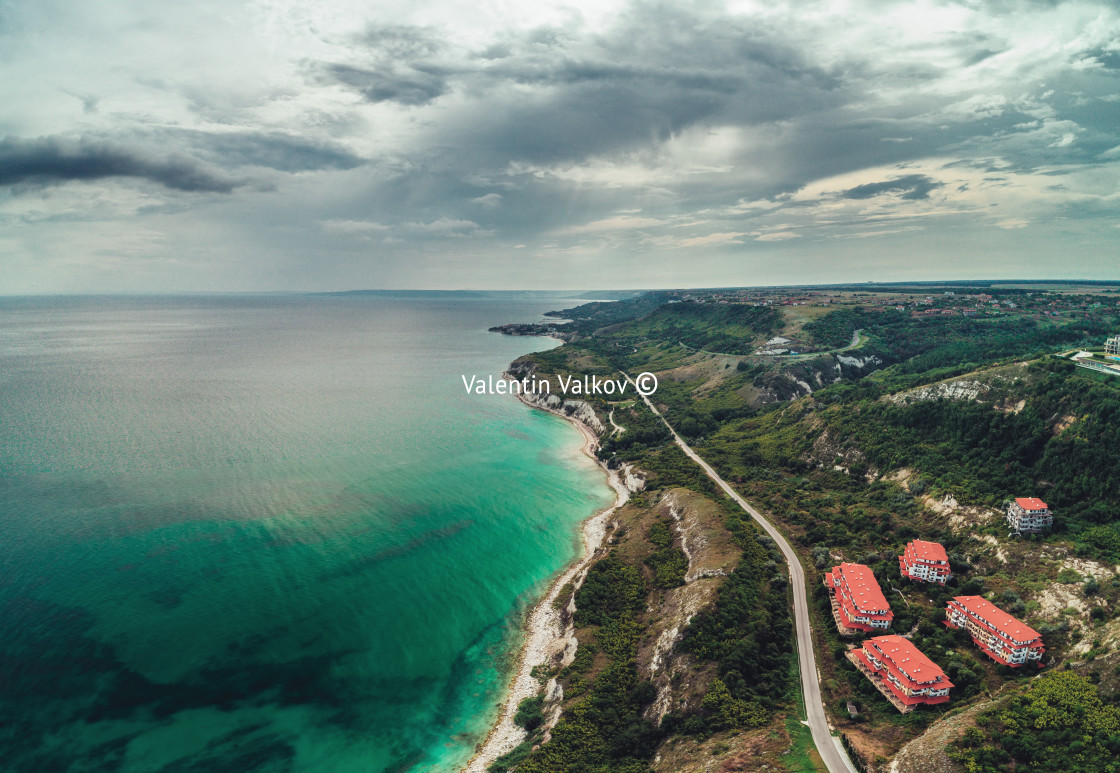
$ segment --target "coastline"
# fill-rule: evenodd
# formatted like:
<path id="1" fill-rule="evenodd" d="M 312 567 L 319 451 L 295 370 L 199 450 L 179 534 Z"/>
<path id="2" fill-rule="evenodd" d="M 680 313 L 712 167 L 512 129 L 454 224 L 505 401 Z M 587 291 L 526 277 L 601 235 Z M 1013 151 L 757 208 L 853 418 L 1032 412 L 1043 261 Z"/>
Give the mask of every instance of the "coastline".
<path id="1" fill-rule="evenodd" d="M 547 590 L 530 612 L 523 625 L 523 640 L 514 673 L 507 687 L 501 711 L 485 738 L 461 773 L 484 773 L 494 761 L 516 748 L 529 734 L 513 722 L 520 701 L 543 693 L 548 698 L 556 697 L 560 689 L 554 677 L 543 686 L 532 674 L 533 668 L 560 658 L 563 664 L 570 663 L 578 643 L 573 634 L 571 623 L 564 624 L 564 613 L 554 607 L 554 601 L 569 582 L 581 584 L 583 575 L 597 556 L 605 540 L 611 515 L 629 499 L 630 492 L 618 471 L 608 469 L 595 455 L 599 442 L 598 436 L 585 424 L 577 418 L 530 401 L 519 394 L 518 399 L 529 407 L 551 413 L 570 422 L 583 436 L 584 442 L 581 451 L 595 462 L 607 477 L 608 485 L 615 491 L 615 501 L 584 520 L 581 526 L 582 552 L 550 584 Z M 545 726 L 545 738 L 559 717 L 559 711 L 550 711 Z M 574 607 L 574 593 L 567 612 L 569 619 Z"/>

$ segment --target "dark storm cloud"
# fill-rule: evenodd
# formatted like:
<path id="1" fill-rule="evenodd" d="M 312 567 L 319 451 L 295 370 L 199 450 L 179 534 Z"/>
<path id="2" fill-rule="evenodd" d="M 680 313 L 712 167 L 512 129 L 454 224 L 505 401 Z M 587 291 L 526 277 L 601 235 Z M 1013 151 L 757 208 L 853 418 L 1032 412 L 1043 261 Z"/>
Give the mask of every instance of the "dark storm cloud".
<path id="1" fill-rule="evenodd" d="M 605 81 L 575 85 L 558 93 L 506 104 L 496 113 L 479 111 L 464 122 L 462 135 L 472 141 L 481 155 L 507 157 L 512 160 L 549 163 L 582 159 L 588 155 L 610 153 L 664 141 L 674 134 L 719 111 L 725 101 L 718 95 L 701 89 L 681 90 L 668 83 L 662 88 L 648 83 L 624 83 Z"/>
<path id="2" fill-rule="evenodd" d="M 408 106 L 424 105 L 447 93 L 449 87 L 446 75 L 440 72 L 427 72 L 422 69 L 389 65 L 381 70 L 368 69 L 343 65 L 327 65 L 325 71 L 330 78 L 359 92 L 371 103 L 394 102 Z"/>
<path id="3" fill-rule="evenodd" d="M 280 133 L 230 132 L 220 133 L 183 130 L 166 130 L 151 136 L 157 139 L 165 139 L 177 144 L 182 143 L 188 145 L 193 153 L 224 167 L 258 166 L 285 172 L 297 172 L 330 169 L 352 169 L 364 163 L 363 159 L 338 143 L 301 137 Z"/>
<path id="4" fill-rule="evenodd" d="M 162 157 L 147 155 L 122 146 L 103 141 L 71 140 L 49 137 L 26 140 L 11 137 L 0 140 L 0 186 L 11 186 L 23 183 L 51 183 L 75 180 L 84 181 L 115 177 L 141 178 L 179 191 L 228 193 L 245 182 L 234 179 L 209 168 L 198 160 L 179 154 L 166 155 Z"/>
<path id="5" fill-rule="evenodd" d="M 1086 53 L 1089 57 L 1103 68 L 1114 71 L 1120 71 L 1120 51 L 1097 49 Z"/>
<path id="6" fill-rule="evenodd" d="M 9 186 L 25 183 L 50 183 L 93 180 L 116 177 L 145 179 L 175 190 L 190 192 L 228 193 L 253 181 L 247 176 L 235 177 L 219 170 L 262 167 L 288 173 L 329 169 L 352 169 L 366 162 L 337 143 L 305 139 L 279 133 L 209 132 L 175 129 L 134 131 L 117 139 L 44 137 L 30 140 L 9 137 L 0 141 L 0 185 Z M 270 188 L 269 184 L 257 183 L 257 187 Z"/>
<path id="7" fill-rule="evenodd" d="M 318 67 L 326 79 L 351 88 L 373 103 L 393 102 L 406 106 L 416 106 L 428 104 L 448 92 L 454 71 L 435 62 L 435 58 L 445 49 L 445 44 L 431 28 L 401 25 L 371 28 L 357 38 L 357 43 L 371 61 L 365 65 L 323 63 Z"/>
<path id="8" fill-rule="evenodd" d="M 357 38 L 363 46 L 381 55 L 399 60 L 433 56 L 445 48 L 445 44 L 437 31 L 432 28 L 410 25 L 385 25 L 372 27 Z"/>
<path id="9" fill-rule="evenodd" d="M 973 52 L 965 59 L 964 64 L 967 66 L 971 66 L 979 63 L 991 57 L 996 55 L 1001 52 L 984 48 Z"/>
<path id="10" fill-rule="evenodd" d="M 943 183 L 934 180 L 927 175 L 917 174 L 900 177 L 886 181 L 864 184 L 842 191 L 841 196 L 848 199 L 868 199 L 882 194 L 893 193 L 901 194 L 901 198 L 905 200 L 920 200 L 928 198 L 930 192 L 943 186 Z"/>
<path id="11" fill-rule="evenodd" d="M 454 65 L 436 59 L 442 50 L 428 30 L 373 31 L 363 38 L 376 62 L 370 66 L 323 64 L 321 72 L 374 102 L 390 101 L 409 106 L 424 105 L 456 91 L 471 97 L 470 104 L 460 112 L 453 128 L 456 147 L 466 146 L 475 160 L 500 157 L 512 160 L 553 161 L 647 145 L 700 122 L 715 118 L 747 124 L 778 120 L 840 102 L 843 83 L 837 75 L 810 64 L 803 52 L 781 42 L 780 36 L 752 22 L 722 18 L 712 19 L 681 9 L 659 8 L 657 14 L 633 13 L 602 36 L 574 39 L 559 29 L 537 29 L 518 35 Z"/>

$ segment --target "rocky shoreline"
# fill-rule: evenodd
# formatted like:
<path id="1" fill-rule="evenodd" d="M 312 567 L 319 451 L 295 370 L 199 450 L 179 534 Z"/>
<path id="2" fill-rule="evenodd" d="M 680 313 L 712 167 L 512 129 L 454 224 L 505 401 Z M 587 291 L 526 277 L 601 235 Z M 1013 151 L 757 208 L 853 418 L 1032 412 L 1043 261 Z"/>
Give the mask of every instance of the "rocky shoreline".
<path id="1" fill-rule="evenodd" d="M 494 332 L 516 336 L 538 336 L 551 337 L 564 342 L 570 341 L 574 336 L 574 332 L 568 328 L 565 323 L 546 322 L 548 323 L 514 323 L 496 326 L 489 328 L 489 332 Z"/>
<path id="2" fill-rule="evenodd" d="M 463 773 L 482 773 L 501 756 L 510 752 L 525 740 L 527 732 L 512 720 L 521 701 L 544 693 L 550 705 L 546 718 L 545 737 L 558 720 L 563 690 L 554 676 L 544 686 L 532 673 L 536 666 L 555 664 L 563 666 L 572 662 L 578 645 L 571 620 L 574 612 L 574 592 L 565 610 L 557 609 L 553 604 L 568 583 L 578 588 L 592 563 L 602 550 L 613 513 L 627 501 L 632 490 L 637 490 L 643 483 L 627 468 L 610 470 L 595 456 L 603 426 L 589 405 L 581 401 L 565 401 L 556 396 L 528 393 L 517 396 L 528 406 L 552 413 L 571 422 L 584 436 L 582 451 L 599 465 L 616 495 L 614 503 L 585 520 L 581 528 L 583 553 L 555 579 L 527 617 L 524 627 L 524 639 L 518 658 L 517 667 L 508 687 L 498 719 L 465 768 Z M 517 374 L 506 372 L 505 377 L 513 379 Z"/>

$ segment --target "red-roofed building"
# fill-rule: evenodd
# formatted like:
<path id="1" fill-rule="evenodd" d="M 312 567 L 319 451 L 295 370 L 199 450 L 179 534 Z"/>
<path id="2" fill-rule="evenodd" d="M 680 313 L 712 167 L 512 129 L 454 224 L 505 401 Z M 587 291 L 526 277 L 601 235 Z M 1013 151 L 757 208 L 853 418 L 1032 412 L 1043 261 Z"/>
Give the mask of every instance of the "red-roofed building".
<path id="1" fill-rule="evenodd" d="M 1053 517 L 1045 502 L 1037 498 L 1016 498 L 1009 504 L 1006 517 L 1009 526 L 1015 531 L 1021 533 L 1031 533 L 1040 532 L 1051 528 L 1053 521 Z"/>
<path id="2" fill-rule="evenodd" d="M 871 569 L 863 564 L 842 563 L 824 575 L 824 583 L 830 594 L 834 619 L 840 634 L 846 636 L 886 629 L 890 626 L 893 616 L 888 603 Z"/>
<path id="3" fill-rule="evenodd" d="M 900 712 L 907 713 L 920 705 L 945 703 L 949 701 L 949 691 L 953 686 L 941 669 L 924 655 L 910 640 L 898 635 L 886 635 L 871 638 L 863 642 L 862 648 L 849 651 L 848 658 Z"/>
<path id="4" fill-rule="evenodd" d="M 948 602 L 946 625 L 953 629 L 964 628 L 969 631 L 975 644 L 994 660 L 1004 665 L 1018 667 L 1032 661 L 1041 667 L 1041 659 L 1045 651 L 1040 634 L 1032 628 L 980 596 L 958 596 Z"/>
<path id="5" fill-rule="evenodd" d="M 914 540 L 906 545 L 904 552 L 899 558 L 900 569 L 902 576 L 914 580 L 938 583 L 944 585 L 951 576 L 949 561 L 944 547 L 939 543 L 920 540 Z"/>

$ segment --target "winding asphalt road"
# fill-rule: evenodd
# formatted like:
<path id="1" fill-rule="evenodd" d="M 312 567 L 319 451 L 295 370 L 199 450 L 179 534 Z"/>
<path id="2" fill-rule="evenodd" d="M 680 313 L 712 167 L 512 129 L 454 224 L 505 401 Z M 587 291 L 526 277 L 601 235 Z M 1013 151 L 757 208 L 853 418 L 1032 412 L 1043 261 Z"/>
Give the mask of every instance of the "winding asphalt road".
<path id="1" fill-rule="evenodd" d="M 830 773 L 857 773 L 837 737 L 832 736 L 823 706 L 815 661 L 808 609 L 805 574 L 798 558 L 789 544 L 776 528 L 717 474 L 715 470 L 685 443 L 647 397 L 643 395 L 643 399 L 651 411 L 659 417 L 672 434 L 676 443 L 688 457 L 695 461 L 722 490 L 757 522 L 779 547 L 789 566 L 793 593 L 793 606 L 802 690 L 809 725 L 816 748 Z M 628 374 L 623 373 L 624 377 L 633 383 Z"/>

